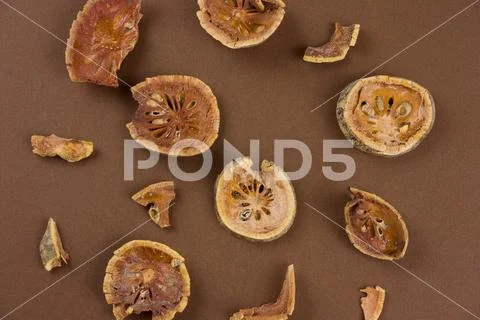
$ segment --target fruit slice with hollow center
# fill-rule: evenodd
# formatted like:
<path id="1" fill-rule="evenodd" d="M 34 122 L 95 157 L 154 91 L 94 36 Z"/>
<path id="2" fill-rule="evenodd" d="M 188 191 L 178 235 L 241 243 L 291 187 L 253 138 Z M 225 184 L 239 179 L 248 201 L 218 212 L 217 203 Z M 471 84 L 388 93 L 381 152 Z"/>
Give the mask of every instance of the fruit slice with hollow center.
<path id="1" fill-rule="evenodd" d="M 294 265 L 289 265 L 285 278 L 281 292 L 275 303 L 267 304 L 257 307 L 247 309 L 243 309 L 231 316 L 229 320 L 284 320 L 293 314 L 295 303 L 296 286 L 295 281 Z"/>
<path id="2" fill-rule="evenodd" d="M 346 57 L 347 53 L 351 47 L 355 46 L 360 29 L 360 25 L 356 24 L 348 26 L 343 26 L 338 23 L 335 23 L 335 30 L 329 42 L 319 47 L 307 47 L 303 60 L 308 62 L 319 63 L 335 62 L 342 60 Z"/>
<path id="3" fill-rule="evenodd" d="M 88 0 L 82 11 L 78 15 L 71 28 L 66 51 L 66 63 L 69 74 L 71 80 L 77 82 L 90 82 L 107 86 L 118 87 L 118 82 L 116 73 L 129 52 L 133 50 L 139 35 L 138 24 L 142 16 L 140 12 L 141 0 Z"/>
<path id="4" fill-rule="evenodd" d="M 374 194 L 354 188 L 349 188 L 351 199 L 345 206 L 344 212 L 346 223 L 346 230 L 349 238 L 353 245 L 360 251 L 365 254 L 379 259 L 388 260 L 399 259 L 403 257 L 406 251 L 408 244 L 408 233 L 406 225 L 398 211 L 390 204 L 381 198 Z"/>
<path id="5" fill-rule="evenodd" d="M 91 141 L 71 139 L 62 138 L 53 134 L 49 136 L 33 135 L 31 138 L 31 144 L 33 148 L 33 153 L 43 157 L 53 157 L 58 156 L 69 162 L 77 162 L 90 156 L 93 152 L 93 144 Z"/>
<path id="6" fill-rule="evenodd" d="M 281 23 L 285 14 L 285 3 L 280 0 L 198 0 L 200 10 L 196 13 L 199 19 L 202 27 L 214 38 L 226 46 L 234 49 L 254 46 L 263 42 L 267 39 L 274 33 Z"/>
<path id="7" fill-rule="evenodd" d="M 263 160 L 260 172 L 252 169 L 253 162 L 249 157 L 237 159 L 228 164 L 218 178 L 215 186 L 217 215 L 220 223 L 237 235 L 252 241 L 272 241 L 285 234 L 293 224 L 296 212 L 296 203 L 294 189 L 286 173 L 272 162 Z"/>
<path id="8" fill-rule="evenodd" d="M 64 250 L 60 236 L 58 230 L 56 223 L 51 217 L 49 219 L 46 230 L 44 234 L 40 243 L 39 249 L 42 262 L 45 270 L 50 271 L 54 268 L 62 266 L 62 261 L 66 264 L 70 258 L 68 253 Z"/>
<path id="9" fill-rule="evenodd" d="M 117 320 L 121 320 L 134 313 L 151 312 L 153 320 L 172 320 L 177 312 L 182 312 L 187 305 L 190 294 L 190 278 L 182 256 L 164 244 L 150 241 L 135 240 L 127 243 L 115 251 L 107 266 L 103 286 L 103 291 L 108 304 L 113 304 L 113 312 Z"/>
<path id="10" fill-rule="evenodd" d="M 364 315 L 364 320 L 379 320 L 382 311 L 385 299 L 385 295 L 386 293 L 384 289 L 379 286 L 375 286 L 375 288 L 371 287 L 367 287 L 361 290 L 359 290 L 367 295 L 361 298 L 361 305 Z"/>
<path id="11" fill-rule="evenodd" d="M 337 118 L 341 129 L 347 138 L 352 140 L 355 146 L 361 150 L 370 153 L 385 156 L 398 156 L 414 149 L 426 136 L 433 126 L 435 113 L 434 101 L 428 90 L 416 83 L 405 79 L 386 76 L 376 76 L 356 81 L 345 88 L 341 94 L 337 106 Z"/>
<path id="12" fill-rule="evenodd" d="M 175 199 L 174 183 L 171 180 L 150 185 L 133 195 L 132 199 L 139 204 L 143 206 L 149 206 L 149 214 L 152 220 L 161 227 L 165 228 L 170 226 L 169 210 L 171 202 Z"/>
<path id="13" fill-rule="evenodd" d="M 194 77 L 178 75 L 160 76 L 148 78 L 143 82 L 138 84 L 132 88 L 133 97 L 138 102 L 139 106 L 131 123 L 127 124 L 131 136 L 148 149 L 162 153 L 183 156 L 193 156 L 206 151 L 214 142 L 218 136 L 220 117 L 217 100 L 210 88 L 200 80 Z M 180 148 L 171 148 L 175 146 Z"/>

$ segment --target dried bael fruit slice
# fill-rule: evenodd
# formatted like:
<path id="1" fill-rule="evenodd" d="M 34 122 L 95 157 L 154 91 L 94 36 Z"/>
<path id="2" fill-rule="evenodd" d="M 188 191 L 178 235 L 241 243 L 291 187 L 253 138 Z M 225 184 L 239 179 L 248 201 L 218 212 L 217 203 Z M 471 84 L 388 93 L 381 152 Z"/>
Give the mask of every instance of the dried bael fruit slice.
<path id="1" fill-rule="evenodd" d="M 162 228 L 170 227 L 169 209 L 171 203 L 175 198 L 174 184 L 171 180 L 150 185 L 133 195 L 132 199 L 139 204 L 143 206 L 150 206 L 148 211 L 151 219 Z"/>
<path id="2" fill-rule="evenodd" d="M 293 187 L 286 173 L 272 162 L 264 160 L 261 165 L 260 173 L 252 169 L 253 162 L 249 157 L 237 159 L 228 164 L 217 179 L 215 187 L 215 196 L 217 215 L 221 224 L 237 235 L 249 240 L 266 242 L 274 240 L 285 234 L 293 224 L 296 213 L 296 201 Z"/>
<path id="3" fill-rule="evenodd" d="M 142 16 L 140 12 L 141 0 L 88 0 L 83 9 L 78 14 L 70 30 L 70 36 L 67 43 L 66 56 L 67 69 L 71 80 L 77 82 L 90 82 L 107 86 L 118 87 L 118 82 L 116 73 L 129 52 L 133 50 L 139 35 L 138 24 Z"/>
<path id="4" fill-rule="evenodd" d="M 381 198 L 374 194 L 354 188 L 349 188 L 351 199 L 345 206 L 344 212 L 346 223 L 346 229 L 349 239 L 356 248 L 363 253 L 378 259 L 387 260 L 399 259 L 403 257 L 407 249 L 409 237 L 406 225 L 398 211 L 390 204 Z"/>
<path id="5" fill-rule="evenodd" d="M 214 38 L 227 47 L 235 49 L 255 46 L 260 44 L 269 38 L 274 33 L 281 23 L 285 14 L 285 3 L 281 0 L 198 0 L 200 9 L 197 13 L 201 26 Z"/>
<path id="6" fill-rule="evenodd" d="M 220 117 L 217 100 L 210 88 L 202 81 L 194 77 L 178 75 L 150 77 L 143 82 L 138 84 L 132 88 L 133 97 L 140 104 L 132 121 L 127 126 L 132 137 L 148 149 L 162 153 L 183 156 L 193 156 L 206 151 L 214 142 L 218 136 Z M 172 149 L 175 144 L 182 148 Z"/>
<path id="7" fill-rule="evenodd" d="M 275 303 L 267 304 L 257 307 L 247 309 L 243 309 L 231 316 L 229 320 L 285 320 L 294 313 L 296 286 L 295 282 L 294 265 L 289 265 L 285 278 L 281 292 Z"/>
<path id="8" fill-rule="evenodd" d="M 58 156 L 69 162 L 77 162 L 90 156 L 93 151 L 93 144 L 91 141 L 71 139 L 62 138 L 53 134 L 49 136 L 33 135 L 31 138 L 31 143 L 33 148 L 32 152 L 43 157 L 53 157 Z"/>
<path id="9" fill-rule="evenodd" d="M 64 250 L 60 236 L 58 230 L 56 223 L 51 217 L 49 219 L 46 230 L 44 234 L 40 243 L 39 249 L 42 262 L 45 270 L 50 271 L 54 268 L 62 266 L 62 261 L 66 264 L 70 258 L 68 253 Z"/>
<path id="10" fill-rule="evenodd" d="M 376 76 L 356 81 L 345 88 L 341 94 L 337 106 L 337 118 L 341 129 L 347 138 L 352 140 L 355 146 L 365 152 L 388 157 L 397 156 L 410 151 L 420 144 L 430 131 L 434 122 L 435 110 L 433 98 L 427 89 L 412 81 L 400 78 L 385 76 Z"/>
<path id="11" fill-rule="evenodd" d="M 343 26 L 339 23 L 335 23 L 335 30 L 329 42 L 319 47 L 308 47 L 304 55 L 304 61 L 315 63 L 323 63 L 334 62 L 342 60 L 346 57 L 347 53 L 351 47 L 355 46 L 360 29 L 360 25 L 356 24 L 348 26 Z"/>
<path id="12" fill-rule="evenodd" d="M 382 311 L 385 299 L 385 290 L 379 286 L 374 287 L 368 287 L 367 288 L 359 290 L 367 295 L 361 298 L 361 305 L 364 315 L 364 320 L 379 320 Z"/>
<path id="13" fill-rule="evenodd" d="M 152 320 L 172 320 L 177 312 L 181 312 L 186 308 L 190 294 L 190 278 L 185 263 L 185 259 L 175 251 L 163 244 L 151 241 L 135 240 L 127 243 L 115 251 L 107 266 L 103 286 L 103 291 L 108 304 L 113 304 L 113 312 L 117 320 L 121 320 L 134 313 L 152 312 Z"/>

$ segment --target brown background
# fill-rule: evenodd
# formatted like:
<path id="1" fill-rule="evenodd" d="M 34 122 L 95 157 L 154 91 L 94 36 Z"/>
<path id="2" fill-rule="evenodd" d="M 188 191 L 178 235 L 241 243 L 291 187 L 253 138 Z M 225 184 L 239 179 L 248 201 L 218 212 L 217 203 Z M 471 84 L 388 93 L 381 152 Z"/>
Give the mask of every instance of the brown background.
<path id="1" fill-rule="evenodd" d="M 475 319 L 391 263 L 374 260 L 354 250 L 343 231 L 305 205 L 306 201 L 343 225 L 342 208 L 347 199 L 346 186 L 353 185 L 378 193 L 401 210 L 409 228 L 412 242 L 401 264 L 476 314 L 480 314 L 480 204 L 478 139 L 480 110 L 479 97 L 480 6 L 476 6 L 378 70 L 376 74 L 390 74 L 414 79 L 431 90 L 437 102 L 437 120 L 432 132 L 416 151 L 395 159 L 383 159 L 352 150 L 345 151 L 357 160 L 357 174 L 348 182 L 331 182 L 322 175 L 322 139 L 343 139 L 335 119 L 335 100 L 311 114 L 310 110 L 469 4 L 466 0 L 384 1 L 330 0 L 290 1 L 284 22 L 272 38 L 259 47 L 238 51 L 226 49 L 204 32 L 194 15 L 198 7 L 193 0 L 144 0 L 139 43 L 126 60 L 119 76 L 131 85 L 158 74 L 187 74 L 199 77 L 213 88 L 221 105 L 221 137 L 213 147 L 215 162 L 213 171 L 205 180 L 193 183 L 176 181 L 178 200 L 172 210 L 174 228 L 167 232 L 150 223 L 123 240 L 149 239 L 167 243 L 187 258 L 193 286 L 190 305 L 177 319 L 225 319 L 238 308 L 261 304 L 276 299 L 287 264 L 294 263 L 297 270 L 298 300 L 293 319 L 361 319 L 359 288 L 377 283 L 388 290 L 383 319 Z M 135 172 L 135 182 L 123 182 L 123 140 L 129 138 L 125 125 L 137 107 L 126 86 L 116 89 L 69 82 L 64 63 L 64 45 L 0 3 L 1 162 L 0 317 L 89 258 L 147 219 L 147 212 L 129 199 L 132 194 L 147 184 L 172 178 L 164 156 L 154 169 Z M 222 167 L 223 137 L 247 154 L 249 139 L 261 139 L 261 158 L 272 159 L 274 139 L 300 139 L 310 146 L 315 163 L 308 177 L 295 183 L 298 200 L 298 215 L 292 230 L 284 237 L 270 244 L 254 244 L 234 238 L 217 223 L 213 208 L 213 182 Z M 7 319 L 112 319 L 111 308 L 105 304 L 101 288 L 106 263 L 119 243 L 25 306 Z M 305 64 L 301 59 L 305 46 L 328 41 L 334 21 L 363 25 L 357 45 L 343 62 L 326 65 Z M 54 133 L 62 136 L 88 138 L 95 142 L 95 156 L 74 166 L 59 159 L 44 159 L 31 154 L 29 135 Z M 10 0 L 13 5 L 65 40 L 72 21 L 84 1 L 54 1 Z M 70 264 L 49 274 L 42 269 L 37 249 L 49 215 L 55 218 L 72 259 Z M 287 154 L 286 168 L 294 171 L 299 165 L 299 155 L 293 150 Z M 192 171 L 201 165 L 201 157 L 180 160 L 183 168 Z M 147 151 L 137 151 L 138 159 L 147 158 Z"/>

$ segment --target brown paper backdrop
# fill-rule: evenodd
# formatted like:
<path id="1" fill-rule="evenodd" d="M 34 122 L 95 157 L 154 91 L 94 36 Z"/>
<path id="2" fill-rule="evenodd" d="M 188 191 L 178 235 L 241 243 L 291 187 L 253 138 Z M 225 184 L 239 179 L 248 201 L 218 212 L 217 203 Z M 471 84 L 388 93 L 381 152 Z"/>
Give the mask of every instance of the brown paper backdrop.
<path id="1" fill-rule="evenodd" d="M 303 0 L 289 3 L 285 20 L 274 36 L 260 47 L 237 51 L 227 49 L 207 35 L 196 19 L 197 4 L 191 0 L 144 0 L 139 43 L 125 61 L 119 76 L 132 85 L 157 74 L 186 74 L 199 77 L 213 88 L 221 106 L 221 136 L 213 148 L 215 163 L 209 178 L 193 183 L 176 181 L 178 200 L 172 210 L 174 228 L 167 232 L 150 223 L 122 240 L 149 239 L 166 243 L 186 256 L 192 279 L 191 304 L 176 319 L 225 319 L 237 309 L 275 300 L 287 265 L 294 262 L 297 273 L 298 299 L 293 319 L 361 319 L 358 290 L 367 285 L 381 285 L 388 291 L 383 319 L 475 319 L 392 263 L 374 260 L 355 251 L 342 230 L 303 204 L 308 202 L 342 225 L 342 209 L 347 198 L 346 187 L 351 184 L 382 195 L 402 212 L 411 234 L 411 246 L 400 264 L 475 313 L 480 315 L 480 205 L 478 136 L 479 132 L 479 49 L 480 9 L 477 5 L 375 72 L 410 78 L 431 89 L 437 104 L 437 120 L 432 132 L 416 151 L 395 159 L 383 159 L 352 150 L 345 151 L 357 161 L 357 174 L 348 182 L 331 182 L 322 175 L 322 139 L 343 139 L 335 119 L 335 100 L 313 113 L 309 111 L 354 80 L 381 63 L 467 5 L 469 1 L 426 0 L 412 1 Z M 134 182 L 123 182 L 123 140 L 129 138 L 125 125 L 137 107 L 126 86 L 116 89 L 69 82 L 64 63 L 64 45 L 0 3 L 0 75 L 1 149 L 0 316 L 74 269 L 146 219 L 148 213 L 129 199 L 143 185 L 172 178 L 164 156 L 154 170 L 136 171 Z M 261 158 L 273 159 L 273 139 L 300 139 L 311 147 L 314 163 L 309 176 L 295 183 L 298 200 L 298 215 L 291 232 L 276 242 L 260 245 L 236 239 L 218 225 L 213 208 L 213 182 L 222 167 L 223 137 L 243 152 L 248 152 L 249 139 L 261 139 Z M 112 319 L 111 308 L 105 304 L 101 286 L 106 264 L 117 244 L 10 316 L 8 319 Z M 301 59 L 305 46 L 327 42 L 335 21 L 363 25 L 357 45 L 343 62 L 324 65 L 306 64 Z M 31 154 L 29 135 L 54 133 L 62 136 L 88 138 L 95 142 L 95 156 L 74 166 L 59 159 L 44 159 Z M 11 1 L 9 2 L 61 38 L 66 39 L 72 20 L 85 1 Z M 73 258 L 69 265 L 50 273 L 43 271 L 37 249 L 49 215 L 57 219 L 65 246 Z M 300 165 L 297 152 L 287 153 L 286 168 L 293 171 Z M 194 171 L 201 163 L 201 158 L 181 159 L 182 168 Z M 138 160 L 147 157 L 147 152 L 137 151 Z"/>

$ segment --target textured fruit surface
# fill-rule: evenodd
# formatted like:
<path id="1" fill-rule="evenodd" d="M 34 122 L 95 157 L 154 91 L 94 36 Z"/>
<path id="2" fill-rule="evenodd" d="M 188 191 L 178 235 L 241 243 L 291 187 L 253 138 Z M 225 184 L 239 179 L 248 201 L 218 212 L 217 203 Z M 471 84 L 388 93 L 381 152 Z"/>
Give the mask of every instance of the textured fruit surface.
<path id="1" fill-rule="evenodd" d="M 43 157 L 53 157 L 58 156 L 69 162 L 76 162 L 89 157 L 93 152 L 93 144 L 91 141 L 71 139 L 62 138 L 53 134 L 49 136 L 33 135 L 31 138 L 32 151 L 33 153 Z"/>
<path id="2" fill-rule="evenodd" d="M 149 206 L 149 214 L 152 220 L 162 228 L 170 227 L 170 222 L 169 211 L 171 204 L 175 198 L 174 184 L 171 180 L 150 185 L 146 187 L 132 196 L 132 199 L 139 204 L 143 206 Z"/>
<path id="3" fill-rule="evenodd" d="M 378 320 L 382 312 L 386 293 L 384 289 L 379 286 L 373 287 L 367 287 L 359 291 L 367 295 L 361 298 L 361 307 L 363 311 L 364 316 L 364 320 Z"/>
<path id="4" fill-rule="evenodd" d="M 50 271 L 56 267 L 60 267 L 62 263 L 67 263 L 70 257 L 68 253 L 64 250 L 56 222 L 51 218 L 50 218 L 45 232 L 40 243 L 39 249 L 42 262 L 45 270 Z"/>

